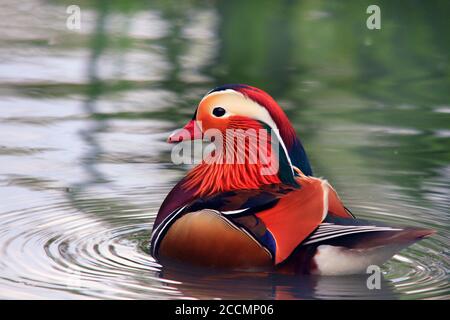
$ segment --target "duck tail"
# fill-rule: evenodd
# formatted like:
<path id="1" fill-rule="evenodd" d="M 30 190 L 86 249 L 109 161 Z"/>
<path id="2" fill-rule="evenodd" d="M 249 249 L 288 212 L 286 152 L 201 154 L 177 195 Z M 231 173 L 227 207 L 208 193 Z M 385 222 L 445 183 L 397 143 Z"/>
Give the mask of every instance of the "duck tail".
<path id="1" fill-rule="evenodd" d="M 398 252 L 420 240 L 435 233 L 434 230 L 424 228 L 408 227 L 392 227 L 369 221 L 349 218 L 346 219 L 328 216 L 326 220 L 297 248 L 290 260 L 293 264 L 303 268 L 301 272 L 305 272 L 305 257 L 308 257 L 307 269 L 308 273 L 324 275 L 344 275 L 365 273 L 370 265 L 380 266 Z"/>

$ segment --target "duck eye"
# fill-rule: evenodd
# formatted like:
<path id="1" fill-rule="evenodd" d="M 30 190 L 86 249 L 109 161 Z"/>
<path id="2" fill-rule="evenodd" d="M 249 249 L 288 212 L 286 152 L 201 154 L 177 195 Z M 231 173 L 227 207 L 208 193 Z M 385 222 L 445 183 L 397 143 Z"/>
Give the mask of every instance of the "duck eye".
<path id="1" fill-rule="evenodd" d="M 218 117 L 222 117 L 226 112 L 226 110 L 224 108 L 220 107 L 215 107 L 212 112 L 214 116 Z"/>

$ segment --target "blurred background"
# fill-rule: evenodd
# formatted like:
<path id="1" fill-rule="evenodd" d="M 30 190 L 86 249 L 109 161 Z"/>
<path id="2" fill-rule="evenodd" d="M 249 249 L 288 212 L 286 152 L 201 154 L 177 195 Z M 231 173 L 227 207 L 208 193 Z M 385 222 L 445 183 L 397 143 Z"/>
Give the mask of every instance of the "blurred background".
<path id="1" fill-rule="evenodd" d="M 151 298 L 155 299 L 206 298 L 282 299 L 321 298 L 449 299 L 450 131 L 450 3 L 446 1 L 267 1 L 162 1 L 1 0 L 0 11 L 0 298 Z M 165 195 L 190 167 L 173 165 L 170 160 L 171 145 L 164 143 L 171 131 L 188 121 L 201 97 L 215 86 L 227 83 L 247 83 L 269 92 L 287 112 L 305 146 L 316 174 L 329 180 L 356 216 L 385 222 L 435 228 L 438 234 L 401 252 L 383 267 L 383 290 L 368 291 L 364 277 L 297 278 L 271 274 L 211 273 L 188 269 L 174 270 L 158 265 L 146 250 L 153 220 Z M 366 7 L 376 3 L 381 9 L 381 30 L 368 30 Z M 70 4 L 81 8 L 81 29 L 69 30 L 66 24 Z"/>

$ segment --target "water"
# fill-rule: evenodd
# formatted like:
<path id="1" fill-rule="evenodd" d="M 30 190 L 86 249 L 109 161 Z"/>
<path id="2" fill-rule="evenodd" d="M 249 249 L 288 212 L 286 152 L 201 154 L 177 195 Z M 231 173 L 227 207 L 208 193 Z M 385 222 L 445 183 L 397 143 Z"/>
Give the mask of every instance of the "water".
<path id="1" fill-rule="evenodd" d="M 279 299 L 310 298 L 449 299 L 450 133 L 450 42 L 441 34 L 450 28 L 448 3 L 436 8 L 430 3 L 382 2 L 382 31 L 367 31 L 364 1 L 344 4 L 315 2 L 202 2 L 81 1 L 82 25 L 81 31 L 67 31 L 65 10 L 71 1 L 3 1 L 0 6 L 0 258 L 0 298 L 57 298 L 80 299 L 105 298 L 149 298 L 156 299 L 211 298 Z M 437 234 L 406 249 L 383 266 L 382 290 L 367 290 L 365 277 L 294 277 L 268 273 L 217 272 L 160 266 L 146 251 L 151 227 L 161 202 L 174 183 L 183 176 L 188 168 L 170 163 L 170 146 L 164 142 L 169 133 L 188 119 L 200 97 L 215 85 L 242 81 L 270 91 L 287 111 L 305 145 L 317 175 L 328 178 L 357 217 L 436 229 Z"/>

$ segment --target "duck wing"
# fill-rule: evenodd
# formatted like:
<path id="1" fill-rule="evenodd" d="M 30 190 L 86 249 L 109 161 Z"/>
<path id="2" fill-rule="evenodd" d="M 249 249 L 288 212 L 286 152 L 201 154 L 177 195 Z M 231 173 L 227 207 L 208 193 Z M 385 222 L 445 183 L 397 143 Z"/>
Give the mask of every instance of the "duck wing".
<path id="1" fill-rule="evenodd" d="M 279 270 L 291 273 L 310 273 L 324 275 L 343 275 L 365 273 L 370 265 L 380 266 L 399 251 L 429 235 L 434 234 L 433 230 L 421 228 L 400 226 L 390 226 L 377 222 L 357 219 L 343 218 L 333 215 L 328 215 L 324 221 L 294 250 L 293 254 L 279 266 Z"/>
<path id="2" fill-rule="evenodd" d="M 158 257 L 159 246 L 166 233 L 176 221 L 187 214 L 199 212 L 211 219 L 211 212 L 216 212 L 215 218 L 223 219 L 254 239 L 270 254 L 274 264 L 278 264 L 285 260 L 293 252 L 295 248 L 313 232 L 327 216 L 329 205 L 328 197 L 331 189 L 326 181 L 316 178 L 303 176 L 297 178 L 300 188 L 284 184 L 268 185 L 260 189 L 242 190 L 219 193 L 208 197 L 196 199 L 188 204 L 176 209 L 165 218 L 154 230 L 151 243 L 153 256 Z M 192 233 L 199 232 L 200 228 L 195 225 L 195 221 L 203 221 L 197 213 L 197 220 L 185 219 Z M 334 211 L 342 215 L 349 215 L 339 201 L 335 200 L 332 205 Z M 208 227 L 203 222 L 202 227 Z M 224 233 L 217 232 L 217 236 Z M 217 237 L 214 241 L 221 241 Z M 182 228 L 179 222 L 178 228 Z"/>

